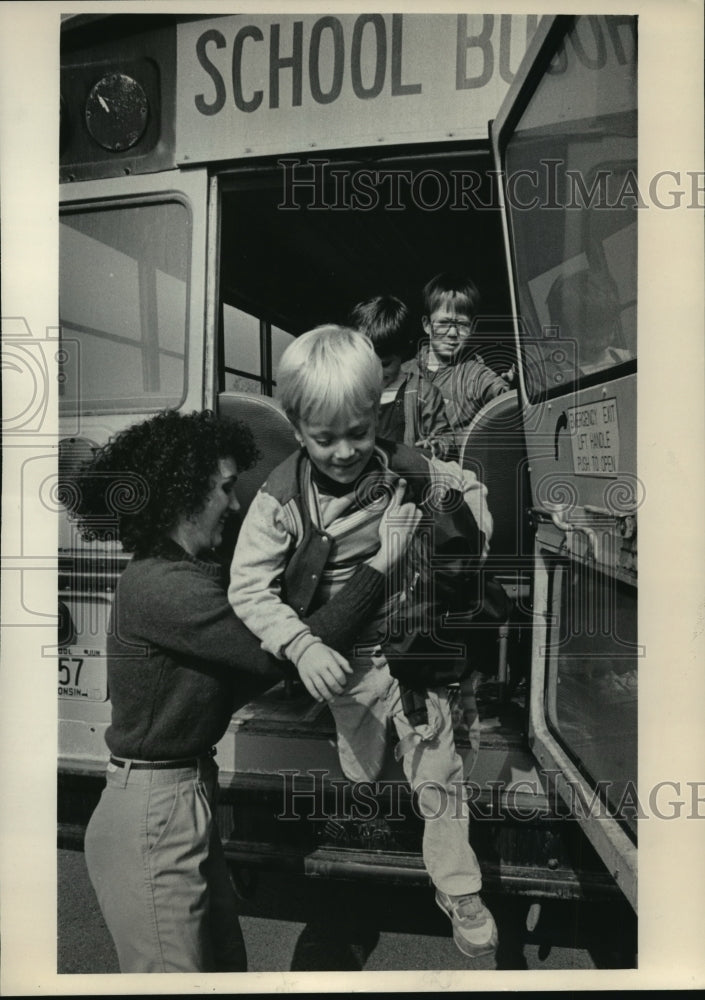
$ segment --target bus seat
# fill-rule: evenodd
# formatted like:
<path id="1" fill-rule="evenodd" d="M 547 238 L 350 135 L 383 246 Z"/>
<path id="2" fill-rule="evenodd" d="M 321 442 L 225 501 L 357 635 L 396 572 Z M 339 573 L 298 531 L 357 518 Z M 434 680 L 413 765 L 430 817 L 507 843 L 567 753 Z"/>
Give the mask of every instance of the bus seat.
<path id="1" fill-rule="evenodd" d="M 522 557 L 530 553 L 530 540 L 526 519 L 528 504 L 528 473 L 518 394 L 515 388 L 495 398 L 478 413 L 459 442 L 459 461 L 462 467 L 472 470 L 487 488 L 487 503 L 493 518 L 493 531 L 486 568 L 503 587 L 513 602 L 528 599 L 528 575 L 522 572 Z M 507 645 L 508 627 L 505 623 L 499 630 L 499 638 L 483 645 L 485 651 L 482 660 L 487 661 L 489 645 L 498 659 L 496 670 L 499 689 L 502 696 L 507 690 Z"/>
<path id="2" fill-rule="evenodd" d="M 526 539 L 522 524 L 522 501 L 526 496 L 523 486 L 522 477 L 526 470 L 526 457 L 517 390 L 511 390 L 490 401 L 476 416 L 459 443 L 461 466 L 472 470 L 487 488 L 487 501 L 493 520 L 493 532 L 490 547 L 490 555 L 496 562 L 498 557 L 508 558 L 523 555 Z"/>
<path id="3" fill-rule="evenodd" d="M 279 404 L 268 397 L 231 390 L 220 393 L 218 397 L 218 409 L 221 416 L 237 419 L 247 425 L 253 433 L 261 457 L 255 466 L 238 474 L 236 493 L 244 515 L 259 488 L 273 469 L 298 447 L 292 427 Z"/>

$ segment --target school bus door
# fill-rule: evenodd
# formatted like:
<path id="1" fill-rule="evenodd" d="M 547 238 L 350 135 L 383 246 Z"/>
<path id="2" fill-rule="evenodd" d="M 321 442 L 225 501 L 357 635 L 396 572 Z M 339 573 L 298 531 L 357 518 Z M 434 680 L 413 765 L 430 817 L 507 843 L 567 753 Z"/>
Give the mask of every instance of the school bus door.
<path id="1" fill-rule="evenodd" d="M 637 154 L 636 17 L 581 17 L 544 18 L 491 131 L 496 165 L 503 173 L 504 226 L 521 371 L 519 382 L 531 483 L 531 514 L 535 528 L 535 588 L 529 735 L 533 752 L 575 815 L 621 889 L 636 910 L 637 665 L 638 661 L 636 539 L 637 510 L 643 498 L 636 472 L 636 165 Z"/>

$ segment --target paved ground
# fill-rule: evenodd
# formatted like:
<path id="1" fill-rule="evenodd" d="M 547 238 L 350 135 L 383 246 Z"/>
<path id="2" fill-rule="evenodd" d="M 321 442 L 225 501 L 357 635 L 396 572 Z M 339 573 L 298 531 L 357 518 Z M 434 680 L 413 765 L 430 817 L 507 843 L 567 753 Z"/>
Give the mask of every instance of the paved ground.
<path id="1" fill-rule="evenodd" d="M 469 960 L 459 953 L 452 940 L 449 921 L 435 906 L 431 890 L 328 881 L 268 874 L 259 874 L 242 904 L 242 922 L 251 972 L 285 971 L 378 970 L 550 969 L 590 969 L 625 965 L 615 947 L 629 935 L 629 913 L 613 903 L 604 907 L 552 902 L 530 909 L 531 901 L 505 897 L 486 897 L 499 926 L 501 946 L 496 959 Z M 87 876 L 83 853 L 61 849 L 58 853 L 59 889 L 58 973 L 118 973 L 116 955 Z"/>

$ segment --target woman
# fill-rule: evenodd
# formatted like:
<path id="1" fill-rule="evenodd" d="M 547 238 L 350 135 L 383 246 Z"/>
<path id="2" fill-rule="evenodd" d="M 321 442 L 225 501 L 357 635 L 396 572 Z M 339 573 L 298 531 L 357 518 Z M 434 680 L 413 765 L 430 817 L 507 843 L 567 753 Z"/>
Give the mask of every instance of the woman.
<path id="1" fill-rule="evenodd" d="M 235 493 L 237 474 L 255 464 L 257 455 L 251 433 L 243 424 L 205 412 L 182 416 L 168 410 L 117 435 L 93 457 L 74 483 L 73 515 L 87 538 L 113 537 L 115 522 L 124 549 L 135 554 L 118 581 L 108 639 L 108 678 L 113 718 L 105 736 L 110 751 L 106 787 L 86 831 L 85 852 L 89 873 L 124 972 L 245 971 L 246 959 L 234 895 L 214 817 L 218 770 L 213 749 L 227 729 L 234 708 L 251 694 L 252 682 L 271 684 L 282 676 L 274 662 L 234 614 L 227 600 L 224 570 L 216 555 L 228 516 L 239 509 Z M 349 668 L 343 657 L 326 647 L 344 646 L 383 596 L 385 575 L 399 555 L 400 545 L 392 545 L 382 524 L 380 549 L 370 565 L 362 567 L 340 595 L 306 620 L 323 642 L 313 645 L 314 654 L 331 656 L 331 674 L 341 677 Z M 396 498 L 393 508 L 394 534 L 407 539 L 416 522 L 415 509 Z"/>

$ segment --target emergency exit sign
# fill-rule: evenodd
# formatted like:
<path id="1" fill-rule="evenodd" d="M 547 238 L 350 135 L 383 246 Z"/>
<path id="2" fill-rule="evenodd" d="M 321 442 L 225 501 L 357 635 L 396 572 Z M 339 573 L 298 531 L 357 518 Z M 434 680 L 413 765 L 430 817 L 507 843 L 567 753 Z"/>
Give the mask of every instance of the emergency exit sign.
<path id="1" fill-rule="evenodd" d="M 617 399 L 613 398 L 607 398 L 568 409 L 567 414 L 572 449 L 574 473 L 595 476 L 617 476 L 619 471 L 619 458 L 620 444 Z"/>

